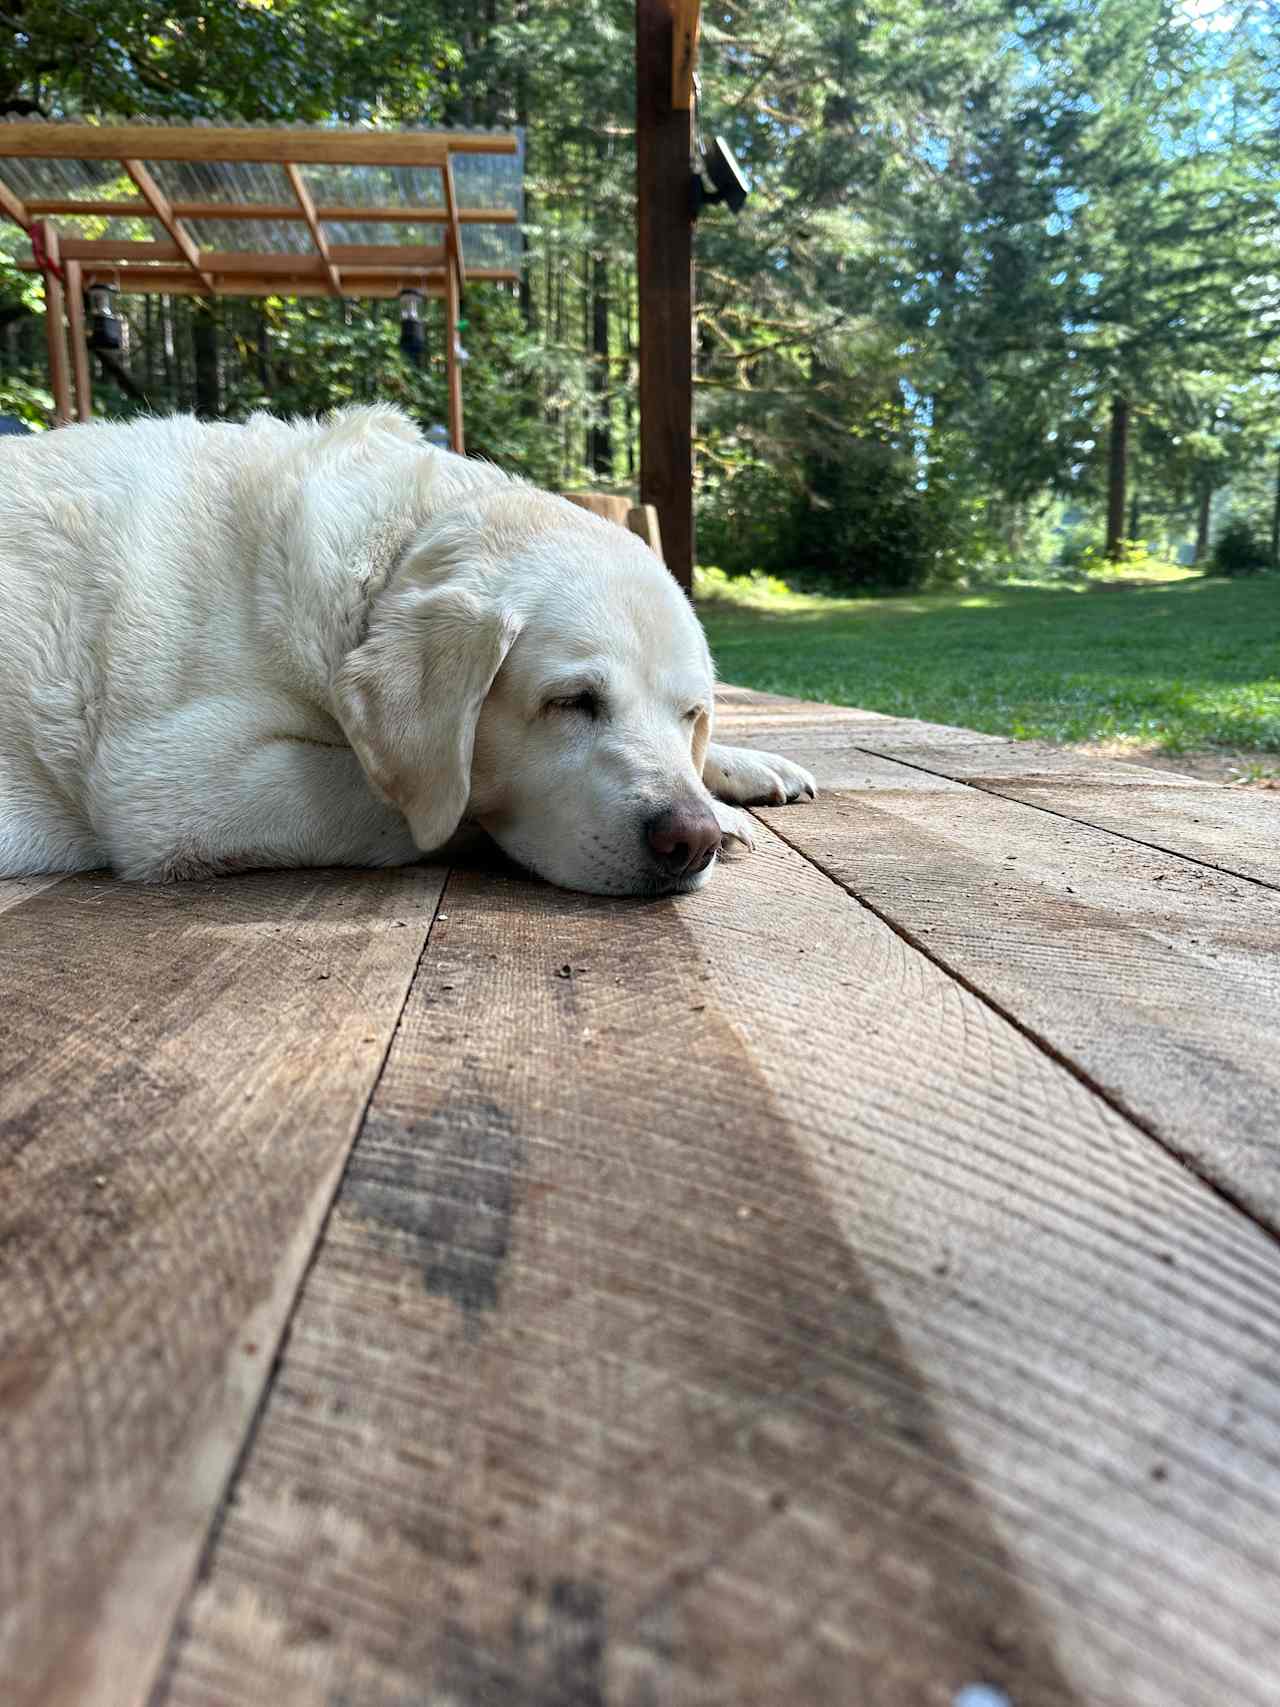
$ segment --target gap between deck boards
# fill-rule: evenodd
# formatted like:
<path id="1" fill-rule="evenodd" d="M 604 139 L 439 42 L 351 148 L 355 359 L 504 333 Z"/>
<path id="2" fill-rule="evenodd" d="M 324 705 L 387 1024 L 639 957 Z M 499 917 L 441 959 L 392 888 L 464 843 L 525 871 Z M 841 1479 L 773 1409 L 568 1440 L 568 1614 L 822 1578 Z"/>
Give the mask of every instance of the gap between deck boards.
<path id="1" fill-rule="evenodd" d="M 1234 865 L 1225 864 L 1155 839 L 1102 822 L 1098 818 L 1057 808 L 1041 799 L 1028 799 L 1025 794 L 997 786 L 980 778 L 969 777 L 936 765 L 930 765 L 895 752 L 868 746 L 858 746 L 853 749 L 871 757 L 890 758 L 893 762 L 1020 805 L 1110 834 L 1139 846 L 1147 847 L 1265 888 L 1280 891 L 1280 881 Z M 1226 787 L 1222 784 L 1206 784 L 1191 778 L 1198 787 Z M 1277 809 L 1277 829 L 1280 834 L 1280 809 Z"/>
<path id="2" fill-rule="evenodd" d="M 1085 1088 L 1156 1145 L 1229 1208 L 1243 1216 L 1264 1235 L 1280 1246 L 1280 1228 L 1272 1225 L 1230 1186 L 1161 1134 L 1157 1126 L 1034 1027 L 1021 1020 L 1010 1006 L 1001 1002 L 934 948 L 920 935 L 826 867 L 799 842 L 787 836 L 785 828 L 756 812 L 752 815 L 767 825 L 792 849 L 863 908 L 893 931 L 899 938 L 1010 1025 L 1051 1060 L 1066 1070 Z"/>

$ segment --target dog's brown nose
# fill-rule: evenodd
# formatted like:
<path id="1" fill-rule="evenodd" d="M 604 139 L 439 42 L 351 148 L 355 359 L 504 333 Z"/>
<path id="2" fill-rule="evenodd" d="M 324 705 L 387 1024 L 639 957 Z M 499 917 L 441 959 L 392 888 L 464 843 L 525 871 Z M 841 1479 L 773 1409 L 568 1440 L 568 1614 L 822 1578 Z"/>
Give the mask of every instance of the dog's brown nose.
<path id="1" fill-rule="evenodd" d="M 673 805 L 646 824 L 646 837 L 651 851 L 660 867 L 672 876 L 692 875 L 702 871 L 711 863 L 721 845 L 721 831 L 713 814 L 698 801 Z"/>

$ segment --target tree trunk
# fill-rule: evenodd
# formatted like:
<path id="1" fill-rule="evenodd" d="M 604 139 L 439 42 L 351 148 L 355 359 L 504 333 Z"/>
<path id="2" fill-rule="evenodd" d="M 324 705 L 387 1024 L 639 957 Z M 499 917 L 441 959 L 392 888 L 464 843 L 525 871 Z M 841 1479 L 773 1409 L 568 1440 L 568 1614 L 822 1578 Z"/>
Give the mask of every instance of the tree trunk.
<path id="1" fill-rule="evenodd" d="M 1140 518 L 1140 494 L 1135 490 L 1130 498 L 1129 509 L 1128 540 L 1135 541 L 1139 538 Z"/>
<path id="2" fill-rule="evenodd" d="M 255 360 L 258 380 L 265 394 L 269 397 L 272 391 L 270 328 L 265 314 L 259 309 L 256 314 Z"/>
<path id="3" fill-rule="evenodd" d="M 535 220 L 533 201 L 526 188 L 524 203 L 524 218 L 521 231 L 521 250 L 522 258 L 518 287 L 521 316 L 527 332 L 532 332 L 534 325 L 534 304 L 529 262 L 529 245 L 527 226 Z M 520 53 L 515 82 L 515 124 L 524 132 L 527 146 L 529 119 L 529 83 L 526 54 Z M 517 0 L 513 14 L 517 26 L 527 22 L 529 13 L 529 0 Z M 527 393 L 525 401 L 525 413 L 532 413 L 533 399 Z"/>
<path id="4" fill-rule="evenodd" d="M 607 261 L 602 254 L 596 254 L 592 267 L 592 348 L 593 356 L 592 381 L 597 414 L 591 431 L 590 461 L 594 474 L 612 478 L 614 463 L 610 417 L 609 374 L 609 282 Z"/>
<path id="5" fill-rule="evenodd" d="M 154 327 L 155 316 L 154 309 L 154 300 L 152 294 L 146 294 L 143 299 L 144 305 L 144 359 L 143 364 L 145 388 L 149 391 L 154 390 L 155 376 L 154 341 L 155 332 Z"/>
<path id="6" fill-rule="evenodd" d="M 172 409 L 178 406 L 175 383 L 175 348 L 172 315 L 172 299 L 166 295 L 159 298 L 164 381 L 167 406 Z"/>
<path id="7" fill-rule="evenodd" d="M 1270 562 L 1272 569 L 1280 568 L 1280 459 L 1277 464 L 1275 491 L 1272 519 L 1270 551 Z"/>
<path id="8" fill-rule="evenodd" d="M 1201 492 L 1198 511 L 1196 540 L 1193 561 L 1200 564 L 1208 554 L 1211 522 L 1213 487 L 1206 479 Z"/>
<path id="9" fill-rule="evenodd" d="M 1106 556 L 1113 561 L 1119 561 L 1123 554 L 1128 452 L 1129 400 L 1117 393 L 1112 399 L 1110 424 L 1107 533 L 1106 538 Z"/>
<path id="10" fill-rule="evenodd" d="M 192 347 L 195 370 L 195 407 L 198 417 L 216 419 L 220 412 L 220 398 L 217 327 L 211 307 L 199 302 L 195 307 L 192 318 Z"/>

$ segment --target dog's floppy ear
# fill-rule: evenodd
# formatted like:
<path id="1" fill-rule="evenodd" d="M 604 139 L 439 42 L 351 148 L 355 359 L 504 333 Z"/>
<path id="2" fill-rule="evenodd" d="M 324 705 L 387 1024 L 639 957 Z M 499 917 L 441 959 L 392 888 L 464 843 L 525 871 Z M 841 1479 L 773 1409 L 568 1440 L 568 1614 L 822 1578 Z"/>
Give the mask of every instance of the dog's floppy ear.
<path id="1" fill-rule="evenodd" d="M 712 712 L 703 710 L 696 720 L 692 744 L 692 762 L 697 775 L 701 777 L 711 739 L 712 729 Z"/>
<path id="2" fill-rule="evenodd" d="M 380 599 L 368 639 L 346 657 L 334 682 L 334 701 L 341 726 L 375 788 L 404 814 L 417 844 L 426 852 L 442 845 L 456 830 L 468 803 L 476 723 L 494 678 L 519 632 L 519 621 L 467 589 L 403 587 Z"/>

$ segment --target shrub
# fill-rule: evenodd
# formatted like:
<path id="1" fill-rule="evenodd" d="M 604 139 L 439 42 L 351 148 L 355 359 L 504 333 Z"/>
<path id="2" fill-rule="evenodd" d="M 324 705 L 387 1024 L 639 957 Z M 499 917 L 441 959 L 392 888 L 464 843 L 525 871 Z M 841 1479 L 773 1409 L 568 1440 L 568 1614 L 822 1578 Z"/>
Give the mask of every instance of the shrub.
<path id="1" fill-rule="evenodd" d="M 782 474 L 761 464 L 748 464 L 714 485 L 705 486 L 698 505 L 697 542 L 699 560 L 721 566 L 730 575 L 781 573 L 796 567 L 795 544 L 796 516 L 801 493 Z"/>
<path id="2" fill-rule="evenodd" d="M 904 590 L 954 578 L 960 571 L 961 530 L 949 492 L 921 490 L 912 456 L 878 440 L 844 438 L 792 478 L 761 465 L 749 465 L 704 493 L 699 510 L 699 557 L 734 574 L 762 573 L 813 578 L 835 591 L 870 589 Z"/>
<path id="3" fill-rule="evenodd" d="M 1235 518 L 1228 522 L 1219 535 L 1213 549 L 1210 566 L 1212 573 L 1225 576 L 1236 576 L 1259 572 L 1269 567 L 1269 547 L 1245 518 Z"/>

